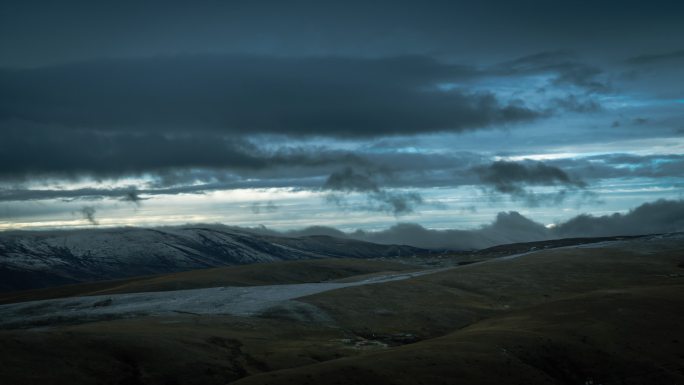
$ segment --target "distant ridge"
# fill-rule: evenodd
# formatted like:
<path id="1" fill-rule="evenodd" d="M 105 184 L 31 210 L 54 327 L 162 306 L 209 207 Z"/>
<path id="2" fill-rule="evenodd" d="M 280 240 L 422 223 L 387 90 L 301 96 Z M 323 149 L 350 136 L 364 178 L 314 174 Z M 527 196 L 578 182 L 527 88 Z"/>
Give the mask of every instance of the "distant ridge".
<path id="1" fill-rule="evenodd" d="M 405 256 L 425 253 L 426 250 L 408 246 L 383 245 L 360 241 L 326 236 L 284 237 L 256 234 L 223 226 L 183 226 L 159 228 L 121 228 L 43 231 L 15 231 L 0 233 L 0 291 L 7 291 L 38 288 L 66 284 L 190 270 L 202 268 L 318 258 L 371 258 Z"/>

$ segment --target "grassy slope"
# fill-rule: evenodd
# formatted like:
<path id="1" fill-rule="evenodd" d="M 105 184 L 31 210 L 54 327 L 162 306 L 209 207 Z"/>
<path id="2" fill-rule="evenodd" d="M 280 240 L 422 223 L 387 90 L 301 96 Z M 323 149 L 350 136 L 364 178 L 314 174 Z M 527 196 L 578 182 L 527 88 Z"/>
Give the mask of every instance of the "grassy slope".
<path id="1" fill-rule="evenodd" d="M 179 316 L 170 318 L 155 318 L 120 320 L 62 327 L 50 330 L 14 331 L 0 331 L 0 382 L 4 385 L 63 384 L 75 385 L 88 384 L 223 384 L 254 373 L 310 365 L 318 362 L 360 353 L 338 342 L 347 336 L 343 330 L 322 325 L 300 323 L 292 321 L 233 317 L 205 317 Z"/>
<path id="2" fill-rule="evenodd" d="M 357 384 L 361 383 L 390 384 L 585 384 L 592 382 L 596 384 L 675 384 L 684 382 L 684 295 L 684 284 L 651 288 L 636 288 L 595 292 L 548 303 L 484 320 L 444 336 L 383 351 L 291 369 L 261 374 L 243 379 L 236 384 Z"/>
<path id="3" fill-rule="evenodd" d="M 684 245 L 639 248 L 628 244 L 625 248 L 607 249 L 566 249 L 543 251 L 514 260 L 467 266 L 454 270 L 405 282 L 351 288 L 315 295 L 304 300 L 324 309 L 353 331 L 369 338 L 379 338 L 396 333 L 415 333 L 426 339 L 418 343 L 377 352 L 361 357 L 337 360 L 301 368 L 263 374 L 241 380 L 240 384 L 325 383 L 325 379 L 336 378 L 334 383 L 351 384 L 372 380 L 376 384 L 458 383 L 473 384 L 501 383 L 520 384 L 583 384 L 587 381 L 603 384 L 672 384 L 684 381 Z"/>
<path id="4" fill-rule="evenodd" d="M 240 384 L 352 384 L 356 383 L 399 384 L 583 384 L 590 380 L 597 384 L 684 384 L 684 243 L 630 243 L 618 248 L 547 250 L 512 260 L 465 266 L 454 270 L 405 281 L 349 288 L 316 295 L 303 300 L 324 310 L 336 320 L 336 325 L 302 323 L 275 318 L 205 317 L 145 318 L 94 323 L 44 330 L 0 332 L 0 384 L 193 384 L 223 384 L 241 378 Z M 393 344 L 392 335 L 415 335 L 421 342 L 388 348 L 381 343 Z M 363 337 L 379 343 L 356 347 L 353 342 Z M 261 274 L 247 280 L 271 279 Z M 34 370 L 40 361 L 42 370 Z"/>
<path id="5" fill-rule="evenodd" d="M 593 249 L 589 248 L 573 248 L 541 251 L 517 259 L 462 266 L 457 269 L 404 281 L 342 289 L 309 297 L 303 300 L 323 309 L 344 325 L 358 332 L 375 334 L 405 332 L 418 334 L 424 337 L 434 337 L 470 324 L 475 321 L 524 307 L 554 301 L 571 295 L 605 289 L 616 289 L 634 286 L 663 285 L 681 282 L 679 275 L 684 272 L 678 264 L 684 261 L 684 244 L 676 248 L 657 252 L 649 250 L 632 250 L 628 248 Z"/>

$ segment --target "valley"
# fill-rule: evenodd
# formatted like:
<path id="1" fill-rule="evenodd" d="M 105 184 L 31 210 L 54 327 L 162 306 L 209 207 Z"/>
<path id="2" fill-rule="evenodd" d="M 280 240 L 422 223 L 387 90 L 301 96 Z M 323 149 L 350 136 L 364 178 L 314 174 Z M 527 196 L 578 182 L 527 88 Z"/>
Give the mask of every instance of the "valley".
<path id="1" fill-rule="evenodd" d="M 464 265 L 452 258 L 437 267 L 423 267 L 382 259 L 321 259 L 227 267 L 4 294 L 0 308 L 0 382 L 10 384 L 228 384 L 320 384 L 325 383 L 444 384 L 675 384 L 684 378 L 684 238 L 681 233 L 586 242 L 559 241 L 544 248 L 511 245 L 486 258 L 458 254 Z M 33 372 L 28 366 L 40 361 L 45 369 Z M 49 290 L 62 294 L 62 298 L 50 299 Z"/>

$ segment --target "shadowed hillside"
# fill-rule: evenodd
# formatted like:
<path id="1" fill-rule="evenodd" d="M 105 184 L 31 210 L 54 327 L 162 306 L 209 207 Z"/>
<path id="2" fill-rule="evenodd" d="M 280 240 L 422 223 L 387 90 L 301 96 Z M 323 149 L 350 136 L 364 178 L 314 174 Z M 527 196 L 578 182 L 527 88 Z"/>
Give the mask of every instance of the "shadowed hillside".
<path id="1" fill-rule="evenodd" d="M 61 231 L 27 232 L 0 232 L 0 291 L 21 290 L 83 282 L 183 271 L 214 267 L 294 260 L 330 258 L 368 258 L 408 256 L 427 251 L 407 246 L 381 245 L 360 241 L 323 236 L 283 237 L 256 234 L 222 226 L 204 226 L 200 227 L 173 227 L 153 229 L 135 228 L 96 229 Z"/>
<path id="2" fill-rule="evenodd" d="M 229 384 L 320 384 L 324 383 L 433 384 L 675 384 L 684 381 L 684 237 L 672 235 L 602 242 L 533 251 L 450 268 L 434 269 L 393 281 L 379 281 L 383 270 L 401 270 L 400 265 L 352 260 L 324 260 L 250 266 L 200 271 L 145 279 L 102 288 L 115 303 L 126 299 L 113 293 L 164 286 L 164 282 L 183 282 L 184 288 L 207 284 L 258 284 L 282 282 L 313 282 L 358 273 L 358 285 L 270 304 L 262 312 L 249 316 L 233 316 L 208 312 L 200 314 L 178 312 L 164 315 L 135 315 L 131 318 L 91 321 L 84 319 L 45 328 L 7 329 L 0 332 L 0 382 L 10 384 Z M 32 371 L 29 366 L 36 362 L 44 363 L 45 371 Z M 332 267 L 345 273 L 332 274 Z"/>

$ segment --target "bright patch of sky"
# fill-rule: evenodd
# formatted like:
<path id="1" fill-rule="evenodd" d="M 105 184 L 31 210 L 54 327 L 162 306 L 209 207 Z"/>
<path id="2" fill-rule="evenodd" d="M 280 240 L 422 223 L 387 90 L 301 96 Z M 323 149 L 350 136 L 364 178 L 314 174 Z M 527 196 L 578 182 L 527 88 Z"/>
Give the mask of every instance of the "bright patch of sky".
<path id="1" fill-rule="evenodd" d="M 261 225 L 280 230 L 300 228 L 314 224 L 334 227 L 349 231 L 358 229 L 375 230 L 386 228 L 398 222 L 418 223 L 428 228 L 443 229 L 451 228 L 464 229 L 474 228 L 491 223 L 499 211 L 517 211 L 529 218 L 546 225 L 563 221 L 583 213 L 599 215 L 623 212 L 644 202 L 659 199 L 681 199 L 684 193 L 684 184 L 681 179 L 662 180 L 644 179 L 621 180 L 613 179 L 597 183 L 588 190 L 596 195 L 588 197 L 581 193 L 572 193 L 560 204 L 551 206 L 542 204 L 536 207 L 525 207 L 520 201 L 487 192 L 476 186 L 465 186 L 457 188 L 429 188 L 413 190 L 422 193 L 424 203 L 414 213 L 398 216 L 383 212 L 369 212 L 360 208 L 367 206 L 367 198 L 362 194 L 349 194 L 344 207 L 340 207 L 326 200 L 326 193 L 284 188 L 260 189 L 241 189 L 209 192 L 202 194 L 159 195 L 143 201 L 138 205 L 114 199 L 102 199 L 94 201 L 63 201 L 55 200 L 0 203 L 0 230 L 17 229 L 74 228 L 93 226 L 80 212 L 85 205 L 95 208 L 95 217 L 100 226 L 153 226 L 192 223 L 220 223 L 249 227 Z M 554 189 L 538 188 L 535 192 L 539 194 L 552 193 Z M 255 206 L 264 208 L 270 204 L 271 210 L 255 210 Z"/>

